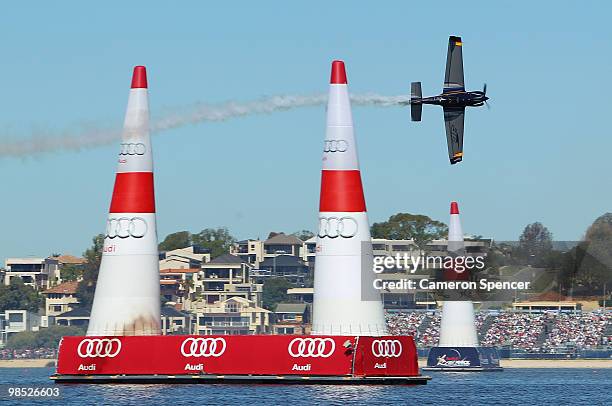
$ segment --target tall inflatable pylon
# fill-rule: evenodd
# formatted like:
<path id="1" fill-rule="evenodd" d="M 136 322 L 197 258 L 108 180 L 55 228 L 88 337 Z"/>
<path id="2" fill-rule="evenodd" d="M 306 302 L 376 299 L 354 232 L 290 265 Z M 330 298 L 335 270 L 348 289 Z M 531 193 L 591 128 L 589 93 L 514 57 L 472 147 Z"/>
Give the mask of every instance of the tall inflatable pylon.
<path id="1" fill-rule="evenodd" d="M 475 318 L 473 304 L 471 301 L 445 301 L 443 305 L 440 332 L 440 338 L 439 347 L 446 347 L 459 346 L 466 347 L 478 347 L 478 339 L 475 322 Z M 448 240 L 448 254 L 451 256 L 465 257 L 466 253 L 463 233 L 459 216 L 459 211 L 457 202 L 451 202 L 450 217 Z M 469 271 L 452 276 L 445 279 L 468 279 Z M 456 271 L 451 270 L 447 275 Z M 467 278 L 460 278 L 463 276 Z"/>
<path id="2" fill-rule="evenodd" d="M 316 335 L 364 335 L 379 336 L 387 333 L 380 293 L 374 289 L 375 275 L 372 270 L 373 258 L 370 231 L 362 185 L 345 69 L 343 61 L 333 61 L 327 111 L 327 126 L 324 144 L 317 243 L 316 247 L 312 333 Z"/>
<path id="3" fill-rule="evenodd" d="M 427 365 L 423 370 L 433 370 L 488 371 L 501 371 L 498 352 L 495 347 L 480 347 L 476 327 L 473 302 L 466 300 L 462 301 L 452 300 L 443 302 L 440 330 L 440 338 L 438 346 L 430 349 L 428 356 Z M 466 251 L 457 202 L 451 202 L 448 241 L 448 255 L 457 259 L 463 257 L 462 263 L 465 263 Z M 444 280 L 470 280 L 469 270 L 459 271 L 455 269 L 444 269 Z"/>
<path id="4" fill-rule="evenodd" d="M 136 65 L 133 74 L 119 154 L 117 173 L 106 228 L 102 257 L 87 335 L 93 336 L 152 335 L 160 334 L 160 292 L 152 152 L 149 130 L 149 112 L 146 67 Z"/>

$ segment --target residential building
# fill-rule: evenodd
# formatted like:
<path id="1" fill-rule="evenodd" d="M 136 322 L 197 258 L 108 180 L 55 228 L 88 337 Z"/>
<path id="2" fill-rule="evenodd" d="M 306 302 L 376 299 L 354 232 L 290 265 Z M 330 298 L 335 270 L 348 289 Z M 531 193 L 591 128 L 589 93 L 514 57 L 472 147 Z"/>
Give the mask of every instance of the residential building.
<path id="1" fill-rule="evenodd" d="M 57 261 L 59 272 L 55 280 L 50 283 L 52 285 L 58 284 L 64 282 L 66 278 L 64 272 L 68 269 L 73 269 L 82 272 L 87 261 L 85 258 L 77 257 L 72 255 L 66 254 L 61 255 L 47 258 L 48 260 L 52 260 Z"/>
<path id="2" fill-rule="evenodd" d="M 182 312 L 171 306 L 162 306 L 161 311 L 161 329 L 162 335 L 189 334 L 192 330 L 192 316 L 188 313 Z"/>
<path id="3" fill-rule="evenodd" d="M 2 313 L 0 313 L 0 344 L 4 345 L 12 334 L 28 331 L 38 331 L 41 326 L 41 316 L 36 313 L 31 312 L 27 310 L 17 310 L 6 310 Z"/>
<path id="4" fill-rule="evenodd" d="M 315 262 L 316 252 L 317 237 L 316 235 L 305 241 L 304 240 L 304 245 L 302 251 L 305 258 L 303 258 L 312 270 L 314 270 L 314 266 Z"/>
<path id="5" fill-rule="evenodd" d="M 180 268 L 178 269 L 160 269 L 160 292 L 162 297 L 168 302 L 172 304 L 188 302 L 194 300 L 197 288 L 201 283 L 200 279 L 201 269 L 199 268 Z"/>
<path id="6" fill-rule="evenodd" d="M 78 281 L 68 281 L 70 282 L 65 282 L 48 289 L 42 293 L 45 297 L 45 314 L 48 316 L 56 316 L 71 310 L 79 303 L 78 299 L 76 295 L 78 286 Z"/>
<path id="7" fill-rule="evenodd" d="M 159 264 L 160 270 L 169 269 L 188 269 L 199 268 L 204 263 L 210 261 L 210 250 L 200 247 L 196 245 L 184 248 L 177 249 L 160 253 L 160 260 Z"/>
<path id="8" fill-rule="evenodd" d="M 18 277 L 26 284 L 33 287 L 38 290 L 44 290 L 56 285 L 63 281 L 61 273 L 64 267 L 82 268 L 86 262 L 85 258 L 81 258 L 70 255 L 60 255 L 44 258 L 8 258 L 5 262 L 5 269 L 2 280 L 5 285 L 9 285 L 12 278 Z"/>
<path id="9" fill-rule="evenodd" d="M 55 316 L 55 322 L 57 325 L 68 326 L 76 326 L 85 329 L 87 328 L 89 321 L 90 314 L 90 310 L 76 305 L 73 309 L 59 315 Z"/>
<path id="10" fill-rule="evenodd" d="M 270 311 L 257 306 L 255 302 L 241 297 L 231 297 L 231 298 L 218 302 L 213 305 L 205 303 L 199 302 L 193 310 L 196 315 L 196 321 L 194 329 L 194 334 L 207 335 L 232 335 L 265 334 L 270 332 Z"/>
<path id="11" fill-rule="evenodd" d="M 264 258 L 269 258 L 281 255 L 289 255 L 302 258 L 303 252 L 302 253 L 303 241 L 292 235 L 287 235 L 281 232 L 279 233 L 271 232 L 268 239 L 263 242 Z"/>
<path id="12" fill-rule="evenodd" d="M 276 307 L 274 314 L 273 334 L 307 334 L 307 325 L 310 321 L 310 309 L 308 305 L 304 303 L 279 303 Z"/>
<path id="13" fill-rule="evenodd" d="M 292 303 L 307 303 L 312 304 L 313 301 L 314 289 L 313 287 L 303 287 L 299 288 L 288 288 L 287 293 Z"/>
<path id="14" fill-rule="evenodd" d="M 233 297 L 241 297 L 247 300 L 252 301 L 258 306 L 261 306 L 262 289 L 261 285 L 251 283 L 249 272 L 251 266 L 240 257 L 230 254 L 224 254 L 202 265 L 201 276 L 199 283 L 196 287 L 197 295 L 205 305 L 212 305 L 218 302 L 221 302 Z"/>
<path id="15" fill-rule="evenodd" d="M 264 245 L 262 240 L 256 240 L 248 239 L 234 243 L 230 248 L 230 254 L 240 257 L 242 261 L 248 264 L 255 266 L 260 262 L 263 261 L 264 255 Z"/>
<path id="16" fill-rule="evenodd" d="M 292 235 L 287 235 L 283 233 L 271 232 L 269 236 L 265 241 L 249 239 L 236 242 L 230 249 L 230 253 L 243 259 L 243 261 L 253 266 L 254 269 L 258 269 L 261 262 L 268 258 L 283 255 L 289 255 L 294 256 L 300 259 L 307 265 L 314 261 L 314 257 L 316 245 L 316 238 L 314 237 L 306 241 L 303 241 Z"/>
<path id="17" fill-rule="evenodd" d="M 281 277 L 286 279 L 291 283 L 299 287 L 303 287 L 307 284 L 312 284 L 310 269 L 300 258 L 292 255 L 280 255 L 267 258 L 259 264 L 259 272 L 251 275 L 255 276 L 255 281 L 262 283 L 266 277 Z"/>
<path id="18" fill-rule="evenodd" d="M 55 281 L 60 280 L 59 262 L 51 258 L 7 258 L 5 263 L 4 285 L 10 285 L 11 278 L 19 278 L 27 285 L 31 286 L 36 289 L 47 289 L 53 285 Z"/>

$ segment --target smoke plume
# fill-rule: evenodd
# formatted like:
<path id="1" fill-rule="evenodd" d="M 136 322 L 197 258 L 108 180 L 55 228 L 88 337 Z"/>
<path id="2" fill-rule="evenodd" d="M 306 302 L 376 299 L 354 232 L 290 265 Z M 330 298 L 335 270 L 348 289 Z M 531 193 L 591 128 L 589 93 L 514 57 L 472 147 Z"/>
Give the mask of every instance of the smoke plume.
<path id="1" fill-rule="evenodd" d="M 205 122 L 214 122 L 255 115 L 270 114 L 299 108 L 325 105 L 327 98 L 326 94 L 305 96 L 301 95 L 270 96 L 247 102 L 229 102 L 218 104 L 198 104 L 166 113 L 151 121 L 151 134 L 155 134 L 169 130 Z M 0 137 L 0 158 L 13 157 L 31 157 L 43 154 L 64 151 L 75 151 L 103 146 L 114 142 L 121 137 L 122 133 L 120 129 L 105 128 L 91 125 L 76 130 L 53 133 L 38 131 L 26 137 Z M 385 107 L 396 106 L 409 103 L 409 98 L 405 96 L 385 96 L 374 94 L 359 94 L 351 96 L 352 104 L 358 106 L 378 106 Z"/>

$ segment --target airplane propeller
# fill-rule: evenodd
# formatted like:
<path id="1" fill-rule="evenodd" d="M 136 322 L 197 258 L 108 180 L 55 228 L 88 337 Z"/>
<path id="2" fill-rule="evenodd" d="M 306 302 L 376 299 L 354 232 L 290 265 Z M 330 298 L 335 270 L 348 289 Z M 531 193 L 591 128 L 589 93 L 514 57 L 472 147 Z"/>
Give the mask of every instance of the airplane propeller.
<path id="1" fill-rule="evenodd" d="M 486 82 L 485 84 L 484 82 L 483 89 L 483 95 L 486 96 L 487 86 Z M 484 102 L 488 110 L 492 109 L 491 108 L 490 103 L 489 105 L 488 100 L 485 100 Z"/>

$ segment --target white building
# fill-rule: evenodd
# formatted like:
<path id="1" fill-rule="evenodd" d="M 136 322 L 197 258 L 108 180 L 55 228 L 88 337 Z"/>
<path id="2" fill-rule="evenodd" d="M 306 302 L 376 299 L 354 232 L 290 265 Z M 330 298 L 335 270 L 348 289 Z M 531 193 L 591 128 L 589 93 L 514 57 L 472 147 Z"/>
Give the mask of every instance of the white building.
<path id="1" fill-rule="evenodd" d="M 252 301 L 239 297 L 233 297 L 212 305 L 207 305 L 204 307 L 199 307 L 195 309 L 196 319 L 194 334 L 207 335 L 231 335 L 265 334 L 270 332 L 270 316 L 271 312 L 258 306 Z"/>
<path id="2" fill-rule="evenodd" d="M 55 281 L 60 279 L 59 263 L 56 259 L 50 258 L 8 258 L 5 262 L 5 267 L 4 284 L 9 285 L 12 278 L 20 278 L 24 283 L 37 289 L 47 289 L 53 285 Z"/>
<path id="3" fill-rule="evenodd" d="M 43 258 L 8 258 L 5 262 L 5 269 L 3 281 L 4 285 L 9 285 L 12 278 L 19 278 L 26 284 L 33 287 L 38 290 L 45 290 L 62 282 L 62 269 L 67 266 L 82 268 L 86 262 L 85 259 L 69 255 L 59 255 L 59 256 Z"/>
<path id="4" fill-rule="evenodd" d="M 236 242 L 230 249 L 231 254 L 239 257 L 245 262 L 251 265 L 255 268 L 258 268 L 260 263 L 266 259 L 282 255 L 288 255 L 296 257 L 308 264 L 308 261 L 314 259 L 314 251 L 316 243 L 314 237 L 305 242 L 301 240 L 293 235 L 288 235 L 282 232 L 278 233 L 272 232 L 265 241 L 249 239 Z"/>
<path id="5" fill-rule="evenodd" d="M 73 309 L 79 302 L 76 295 L 78 286 L 78 281 L 68 281 L 55 286 L 43 292 L 45 299 L 45 314 L 48 316 L 57 316 Z"/>
<path id="6" fill-rule="evenodd" d="M 4 346 L 11 335 L 17 333 L 28 331 L 38 331 L 41 326 L 41 316 L 35 313 L 24 310 L 6 310 L 2 313 L 0 313 L 0 346 Z"/>
<path id="7" fill-rule="evenodd" d="M 160 270 L 169 269 L 182 269 L 199 268 L 204 263 L 209 262 L 211 258 L 209 250 L 196 246 L 191 246 L 189 247 L 177 249 L 160 253 L 160 260 L 159 264 Z"/>

